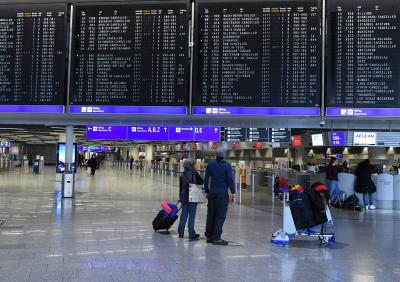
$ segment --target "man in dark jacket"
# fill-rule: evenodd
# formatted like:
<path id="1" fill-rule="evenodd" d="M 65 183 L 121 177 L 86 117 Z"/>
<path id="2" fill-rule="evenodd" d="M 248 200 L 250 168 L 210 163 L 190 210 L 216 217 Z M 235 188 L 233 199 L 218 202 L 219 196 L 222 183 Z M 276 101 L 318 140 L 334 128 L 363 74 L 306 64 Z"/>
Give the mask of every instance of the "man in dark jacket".
<path id="1" fill-rule="evenodd" d="M 224 161 L 225 155 L 225 150 L 218 148 L 216 154 L 216 160 L 208 162 L 205 175 L 204 186 L 208 199 L 207 221 L 206 226 L 206 231 L 207 243 L 212 243 L 216 245 L 228 245 L 227 241 L 221 239 L 222 228 L 226 218 L 229 200 L 228 189 L 229 188 L 232 194 L 232 200 L 234 203 L 235 195 L 235 187 L 232 174 L 232 166 Z"/>
<path id="2" fill-rule="evenodd" d="M 91 158 L 89 161 L 89 165 L 91 169 L 91 175 L 94 176 L 95 174 L 95 172 L 98 167 L 98 163 L 96 157 L 95 158 L 93 154 Z"/>
<path id="3" fill-rule="evenodd" d="M 189 229 L 189 240 L 197 240 L 200 235 L 196 233 L 194 227 L 195 223 L 195 219 L 197 207 L 197 203 L 189 202 L 189 186 L 191 183 L 196 184 L 203 185 L 203 180 L 200 175 L 195 168 L 195 164 L 196 164 L 194 160 L 189 159 L 184 161 L 183 166 L 184 170 L 180 177 L 180 183 L 179 196 L 182 206 L 182 212 L 180 218 L 180 222 L 178 228 L 179 238 L 184 238 L 184 229 L 189 216 L 188 231 Z"/>
<path id="4" fill-rule="evenodd" d="M 372 210 L 376 209 L 374 202 L 376 187 L 371 178 L 372 174 L 375 170 L 375 166 L 371 164 L 369 159 L 366 159 L 358 164 L 355 173 L 356 178 L 355 187 L 356 192 L 363 194 L 363 199 L 366 210 L 370 209 Z"/>

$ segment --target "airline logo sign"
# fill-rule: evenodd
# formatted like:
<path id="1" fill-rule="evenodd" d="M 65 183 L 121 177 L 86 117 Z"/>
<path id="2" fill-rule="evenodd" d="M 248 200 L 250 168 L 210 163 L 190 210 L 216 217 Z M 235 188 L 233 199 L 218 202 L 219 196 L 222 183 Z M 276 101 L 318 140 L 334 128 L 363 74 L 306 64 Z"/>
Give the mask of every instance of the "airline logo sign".
<path id="1" fill-rule="evenodd" d="M 376 132 L 354 132 L 354 134 L 353 145 L 358 146 L 372 146 L 376 145 Z"/>

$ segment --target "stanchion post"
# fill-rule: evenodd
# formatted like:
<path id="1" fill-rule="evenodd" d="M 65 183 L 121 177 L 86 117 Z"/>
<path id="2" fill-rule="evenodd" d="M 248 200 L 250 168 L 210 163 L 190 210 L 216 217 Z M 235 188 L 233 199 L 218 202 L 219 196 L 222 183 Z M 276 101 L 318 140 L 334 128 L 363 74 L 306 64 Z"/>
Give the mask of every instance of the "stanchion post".
<path id="1" fill-rule="evenodd" d="M 275 202 L 274 191 L 275 174 L 272 174 L 271 177 L 271 190 L 272 200 L 273 204 Z"/>
<path id="2" fill-rule="evenodd" d="M 243 203 L 242 202 L 242 179 L 243 178 L 239 177 L 239 204 Z"/>
<path id="3" fill-rule="evenodd" d="M 255 188 L 255 174 L 253 174 L 255 173 L 251 174 L 251 180 L 252 184 L 251 182 L 252 188 L 251 186 L 252 192 L 252 198 L 254 198 Z"/>

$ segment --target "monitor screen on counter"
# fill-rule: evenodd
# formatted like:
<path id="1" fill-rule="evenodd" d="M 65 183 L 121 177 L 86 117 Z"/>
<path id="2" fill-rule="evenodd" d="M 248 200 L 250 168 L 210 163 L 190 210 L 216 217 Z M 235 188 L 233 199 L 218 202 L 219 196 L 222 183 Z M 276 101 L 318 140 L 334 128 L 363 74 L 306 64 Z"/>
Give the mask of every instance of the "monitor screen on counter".
<path id="1" fill-rule="evenodd" d="M 312 141 L 312 146 L 324 146 L 324 142 L 323 135 L 322 133 L 320 134 L 313 134 L 311 135 Z"/>

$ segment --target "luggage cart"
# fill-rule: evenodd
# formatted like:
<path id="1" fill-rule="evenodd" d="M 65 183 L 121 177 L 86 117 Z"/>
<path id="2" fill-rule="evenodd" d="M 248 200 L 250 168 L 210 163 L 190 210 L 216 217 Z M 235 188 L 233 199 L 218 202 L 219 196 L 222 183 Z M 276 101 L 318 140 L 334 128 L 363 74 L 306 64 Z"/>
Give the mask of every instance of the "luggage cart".
<path id="1" fill-rule="evenodd" d="M 328 233 L 326 229 L 328 225 L 333 225 L 333 222 L 329 207 L 327 209 L 326 214 L 328 221 L 321 225 L 315 226 L 311 228 L 300 230 L 296 230 L 296 229 L 292 214 L 290 207 L 289 199 L 289 195 L 288 191 L 281 191 L 280 196 L 281 194 L 282 199 L 281 200 L 283 204 L 283 227 L 272 234 L 271 244 L 278 246 L 285 246 L 289 245 L 289 240 L 297 236 L 317 237 L 321 246 L 323 247 L 335 244 L 335 233 Z"/>

